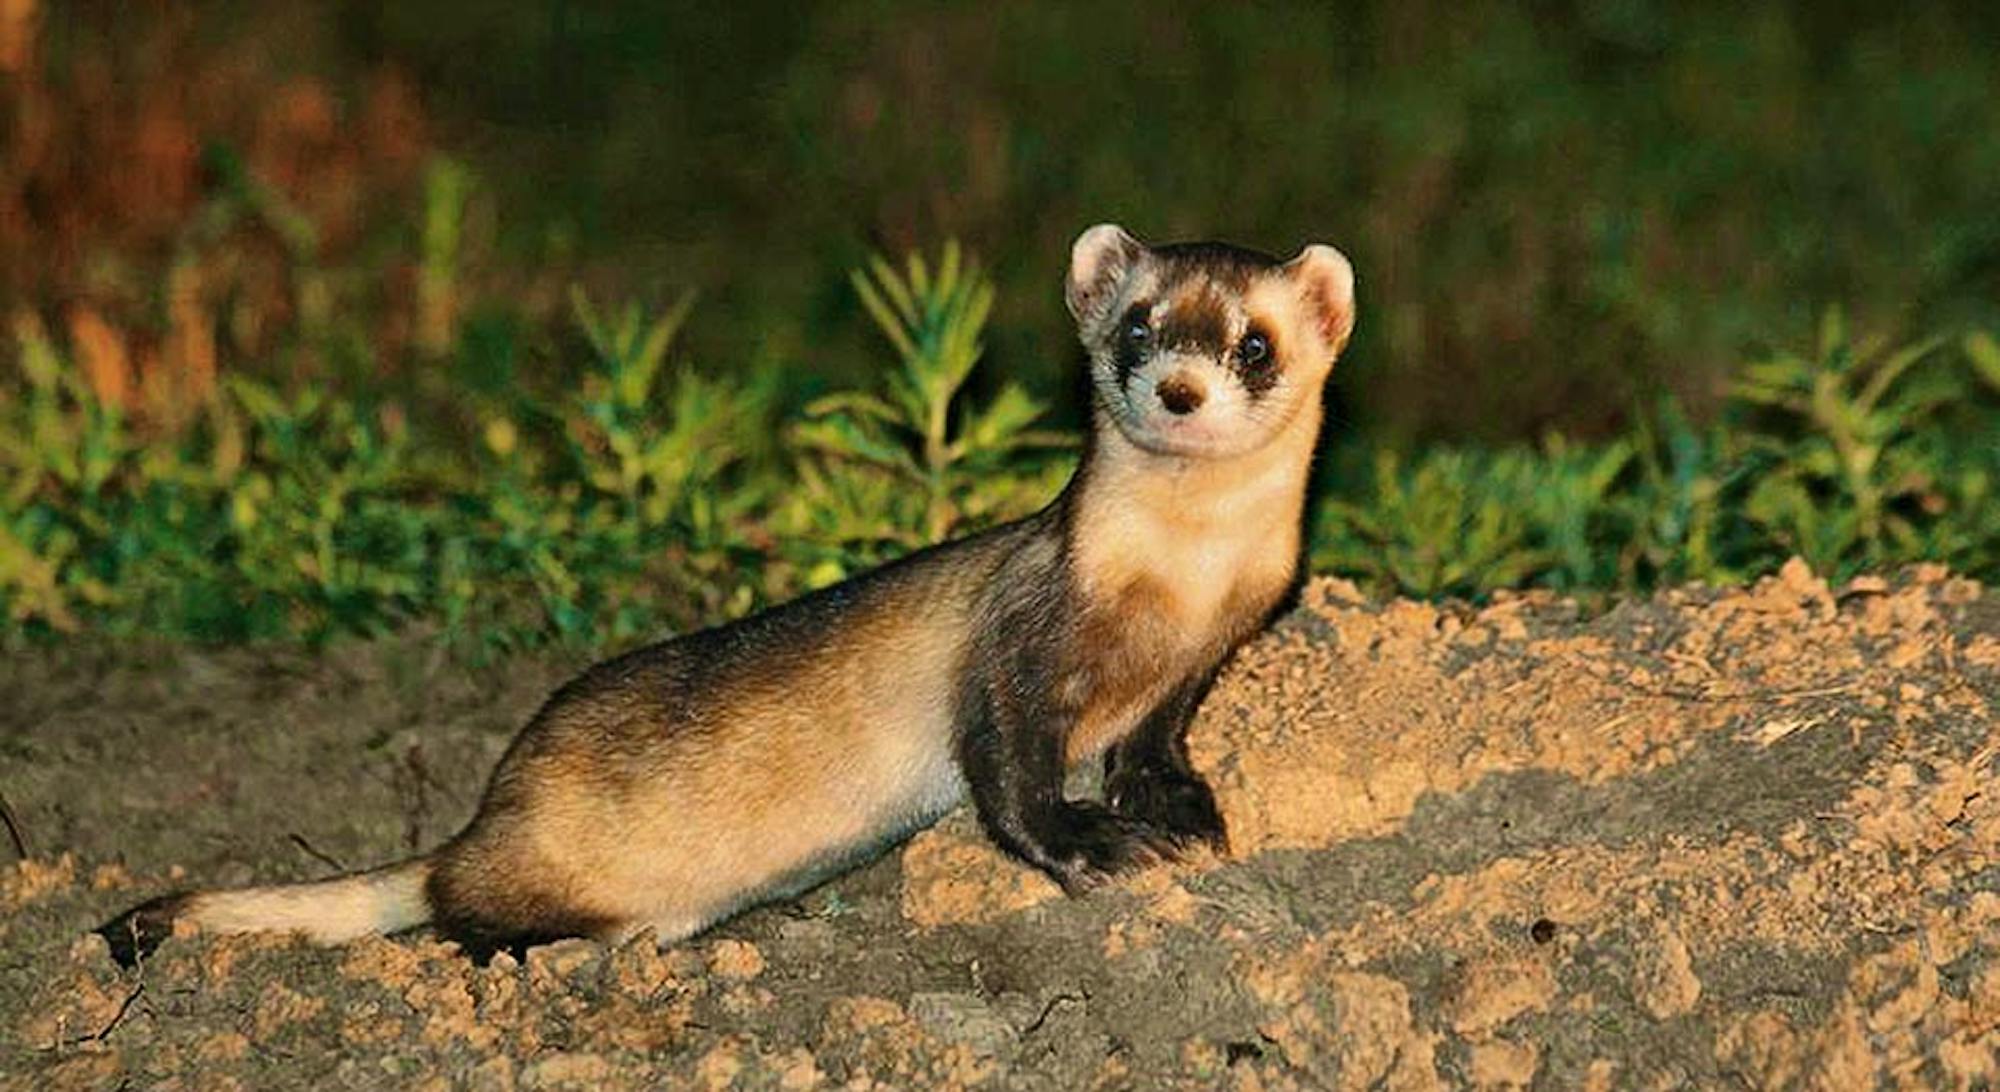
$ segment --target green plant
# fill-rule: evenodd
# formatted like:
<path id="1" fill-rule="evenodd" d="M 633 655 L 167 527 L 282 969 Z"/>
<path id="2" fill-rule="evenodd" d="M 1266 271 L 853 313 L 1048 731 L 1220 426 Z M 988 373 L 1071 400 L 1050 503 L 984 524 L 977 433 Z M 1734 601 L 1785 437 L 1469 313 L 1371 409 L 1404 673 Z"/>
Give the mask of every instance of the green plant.
<path id="1" fill-rule="evenodd" d="M 1852 343 L 1837 312 L 1828 312 L 1813 354 L 1774 352 L 1745 367 L 1722 421 L 1698 427 L 1671 401 L 1640 418 L 1629 436 L 1598 445 L 1578 445 L 1553 435 L 1537 451 L 1432 449 L 1410 458 L 1377 452 L 1371 476 L 1324 500 L 1316 526 L 1315 562 L 1386 590 L 1415 595 L 1478 595 L 1498 587 L 1531 584 L 1567 590 L 1645 589 L 1683 581 L 1734 582 L 1772 570 L 1796 553 L 1832 577 L 1927 558 L 1977 574 L 1991 571 L 2000 556 L 2000 517 L 1991 502 L 2000 467 L 2000 417 L 1978 385 L 2000 390 L 2000 349 L 1985 332 L 1960 338 L 1964 368 L 1949 350 L 1950 339 L 1932 338 L 1894 349 L 1878 338 Z"/>
<path id="2" fill-rule="evenodd" d="M 845 391 L 815 400 L 790 436 L 806 452 L 801 499 L 821 515 L 807 518 L 864 560 L 882 545 L 902 550 L 939 541 L 959 528 L 1014 514 L 1047 498 L 1045 475 L 1035 475 L 1031 453 L 1068 446 L 1065 437 L 1031 428 L 1046 407 L 1012 381 L 982 405 L 966 396 L 966 386 L 983 351 L 982 333 L 993 302 L 993 288 L 976 267 L 964 261 L 956 242 L 947 242 L 934 270 L 919 254 L 910 254 L 901 274 L 878 256 L 850 279 L 864 307 L 896 352 L 899 366 L 886 375 L 882 392 Z"/>
<path id="3" fill-rule="evenodd" d="M 1367 490 L 1359 501 L 1330 497 L 1321 502 L 1315 562 L 1375 584 L 1419 596 L 1470 595 L 1490 587 L 1520 585 L 1548 569 L 1555 560 L 1554 552 L 1536 541 L 1536 529 L 1521 501 L 1523 456 L 1515 452 L 1495 458 L 1476 453 L 1440 450 L 1408 466 L 1396 451 L 1376 451 Z"/>
<path id="4" fill-rule="evenodd" d="M 494 415 L 483 428 L 484 455 L 455 501 L 473 523 L 450 547 L 449 569 L 469 600 L 473 580 L 527 576 L 539 606 L 542 626 L 571 641 L 624 640 L 659 627 L 749 608 L 765 590 L 731 565 L 742 546 L 736 526 L 764 503 L 771 475 L 758 436 L 768 433 L 772 375 L 767 371 L 743 385 L 668 364 L 673 343 L 693 304 L 691 292 L 655 318 L 632 303 L 605 315 L 579 290 L 572 293 L 572 312 L 590 352 L 576 384 L 553 403 L 528 406 L 529 421 Z M 455 622 L 473 612 L 468 600 L 454 616 Z M 559 439 L 553 446 L 531 443 L 538 436 Z M 694 607 L 671 603 L 679 595 L 695 600 Z M 531 639 L 534 632 L 516 630 L 511 640 Z"/>
<path id="5" fill-rule="evenodd" d="M 489 651 L 549 640 L 601 646 L 729 617 L 1045 502 L 1069 470 L 1063 439 L 1033 427 L 1041 405 L 1015 384 L 981 399 L 977 371 L 992 291 L 953 246 L 933 264 L 913 255 L 899 271 L 879 259 L 853 283 L 895 352 L 879 390 L 826 395 L 781 428 L 782 372 L 762 367 L 743 377 L 698 370 L 675 354 L 692 295 L 655 314 L 632 304 L 606 310 L 573 293 L 574 339 L 553 342 L 570 367 L 543 392 L 503 384 L 432 420 L 367 386 L 345 394 L 230 374 L 189 425 L 176 431 L 107 406 L 33 317 L 15 320 L 15 370 L 0 376 L 0 634 L 157 633 L 203 640 L 324 639 L 434 622 L 455 640 Z M 1331 493 L 1315 501 L 1313 562 L 1387 593 L 1477 597 L 1504 587 L 1540 586 L 1593 596 L 1686 581 L 1737 581 L 1771 571 L 1797 552 L 1831 575 L 1930 559 L 1988 579 L 2000 571 L 1999 345 L 1984 331 L 1892 349 L 1879 340 L 1852 341 L 1834 315 L 1811 353 L 1768 353 L 1746 369 L 1722 417 L 1700 424 L 1670 402 L 1640 415 L 1630 435 L 1591 445 L 1551 434 L 1535 447 L 1391 449 L 1352 444 L 1329 451 Z M 514 352 L 458 338 L 458 352 Z"/>
<path id="6" fill-rule="evenodd" d="M 22 388 L 8 400 L 6 427 L 0 430 L 0 471 L 5 473 L 4 511 L 0 511 L 0 601 L 13 625 L 41 624 L 68 633 L 81 627 L 73 604 L 110 602 L 112 588 L 79 563 L 89 537 L 112 531 L 102 505 L 107 492 L 115 490 L 117 474 L 135 457 L 136 447 L 117 408 L 101 405 L 74 369 L 66 368 L 38 322 L 25 315 L 17 317 L 14 330 Z"/>
<path id="7" fill-rule="evenodd" d="M 432 616 L 503 646 L 544 637 L 597 643 L 743 608 L 773 590 L 729 571 L 739 549 L 736 522 L 766 494 L 769 470 L 724 482 L 768 427 L 766 384 L 738 385 L 663 366 L 687 301 L 655 320 L 630 307 L 605 320 L 579 295 L 576 318 L 591 350 L 577 382 L 548 403 L 525 402 L 514 415 L 491 406 L 475 450 L 434 453 L 395 405 L 329 397 L 311 385 L 288 391 L 238 375 L 230 378 L 198 427 L 179 434 L 138 437 L 115 407 L 102 405 L 34 322 L 17 325 L 20 385 L 0 400 L 0 472 L 7 484 L 0 516 L 0 606 L 17 629 L 152 631 L 209 639 L 373 633 Z"/>
<path id="8" fill-rule="evenodd" d="M 1936 336 L 1893 348 L 1883 338 L 1851 339 L 1839 310 L 1826 311 L 1813 354 L 1778 352 L 1749 364 L 1731 390 L 1743 410 L 1740 421 L 1752 439 L 1749 452 L 1762 471 L 1743 503 L 1746 516 L 1822 571 L 1846 573 L 1906 554 L 1922 540 L 1923 507 L 1935 496 L 1941 453 L 1931 440 L 1943 409 L 1961 403 L 1970 392 L 1960 369 L 1924 366 L 1939 360 L 1947 339 Z"/>
<path id="9" fill-rule="evenodd" d="M 738 388 L 685 369 L 663 378 L 662 365 L 695 300 L 690 290 L 657 319 L 648 320 L 637 306 L 628 304 L 613 318 L 601 317 L 580 290 L 571 292 L 575 317 L 594 354 L 595 366 L 584 373 L 581 393 L 564 421 L 575 473 L 597 491 L 624 506 L 626 517 L 650 524 L 665 524 L 677 510 L 704 503 L 696 487 L 709 483 L 740 454 L 738 413 L 756 411 L 743 401 L 762 392 L 755 388 Z"/>

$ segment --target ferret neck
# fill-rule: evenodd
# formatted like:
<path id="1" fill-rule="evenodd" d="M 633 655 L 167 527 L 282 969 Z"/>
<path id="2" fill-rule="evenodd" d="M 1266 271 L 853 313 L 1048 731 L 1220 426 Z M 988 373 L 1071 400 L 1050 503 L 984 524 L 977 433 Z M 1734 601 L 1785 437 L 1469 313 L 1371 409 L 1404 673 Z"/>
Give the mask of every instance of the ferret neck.
<path id="1" fill-rule="evenodd" d="M 1291 418 L 1281 433 L 1264 446 L 1241 455 L 1217 457 L 1163 455 L 1136 447 L 1101 410 L 1096 412 L 1091 446 L 1076 481 L 1065 497 L 1071 526 L 1118 524 L 1134 525 L 1128 517 L 1144 515 L 1195 534 L 1207 529 L 1234 537 L 1245 534 L 1283 534 L 1295 541 L 1301 529 L 1305 493 L 1322 414 L 1318 399 L 1311 399 Z"/>

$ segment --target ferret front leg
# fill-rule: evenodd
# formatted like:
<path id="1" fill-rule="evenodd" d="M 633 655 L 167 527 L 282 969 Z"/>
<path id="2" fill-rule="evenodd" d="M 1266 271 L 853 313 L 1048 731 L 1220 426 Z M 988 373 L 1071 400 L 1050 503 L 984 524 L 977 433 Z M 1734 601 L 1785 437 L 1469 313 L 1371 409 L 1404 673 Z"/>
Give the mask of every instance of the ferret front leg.
<path id="1" fill-rule="evenodd" d="M 1224 854 L 1228 848 L 1226 829 L 1209 786 L 1192 767 L 1187 755 L 1186 732 L 1214 676 L 1202 674 L 1191 678 L 1173 690 L 1132 733 L 1108 750 L 1105 760 L 1105 797 L 1112 811 L 1147 824 L 1165 833 L 1178 847 L 1205 843 Z"/>
<path id="2" fill-rule="evenodd" d="M 1117 874 L 1170 857 L 1174 842 L 1158 829 L 1093 802 L 1063 799 L 1063 715 L 1043 697 L 1025 695 L 1009 680 L 986 690 L 969 713 L 959 739 L 959 759 L 979 818 L 992 839 L 1009 852 L 1050 875 L 1070 893 L 1077 893 Z"/>

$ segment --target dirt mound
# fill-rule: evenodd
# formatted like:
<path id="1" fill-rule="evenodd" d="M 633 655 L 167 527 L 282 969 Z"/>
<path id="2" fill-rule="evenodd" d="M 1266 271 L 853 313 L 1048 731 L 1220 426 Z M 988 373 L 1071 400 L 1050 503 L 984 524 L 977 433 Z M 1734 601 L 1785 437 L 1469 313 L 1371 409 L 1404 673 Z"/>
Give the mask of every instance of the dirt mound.
<path id="1" fill-rule="evenodd" d="M 65 648 L 0 664 L 0 783 L 36 855 L 0 877 L 0 1087 L 1054 1087 L 1424 1088 L 1445 1087 L 1988 1087 L 2000 1078 L 2000 797 L 1990 789 L 2000 748 L 2000 600 L 1934 569 L 1830 589 L 1798 563 L 1748 591 L 1676 591 L 1590 619 L 1550 596 L 1511 597 L 1486 608 L 1366 602 L 1340 581 L 1315 581 L 1300 608 L 1237 659 L 1205 706 L 1191 741 L 1230 825 L 1234 851 L 1073 901 L 988 848 L 962 812 L 869 868 L 667 951 L 567 942 L 480 967 L 423 936 L 318 950 L 279 937 L 174 939 L 136 973 L 120 973 L 85 929 L 136 898 L 176 886 L 312 876 L 391 858 L 450 833 L 519 718 L 575 664 L 550 659 L 467 673 L 411 642 L 345 649 L 315 661 L 294 653 Z"/>

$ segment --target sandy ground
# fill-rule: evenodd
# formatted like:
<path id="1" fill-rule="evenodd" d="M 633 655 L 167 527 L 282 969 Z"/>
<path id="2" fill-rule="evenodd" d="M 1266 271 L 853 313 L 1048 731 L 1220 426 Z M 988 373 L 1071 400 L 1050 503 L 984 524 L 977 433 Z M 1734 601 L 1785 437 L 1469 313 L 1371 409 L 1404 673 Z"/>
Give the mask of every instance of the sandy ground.
<path id="1" fill-rule="evenodd" d="M 995 854 L 961 813 L 860 872 L 670 949 L 568 942 L 481 967 L 423 935 L 314 950 L 286 938 L 175 938 L 136 972 L 119 972 L 89 928 L 136 899 L 186 885 L 313 877 L 394 858 L 452 832 L 515 726 L 576 663 L 540 658 L 469 671 L 421 639 L 304 653 L 69 646 L 0 661 L 0 785 L 31 855 L 0 870 L 0 1088 L 1340 1088 L 1986 1088 L 2000 1083 L 2000 719 L 2000 597 L 1931 569 L 1831 589 L 1798 564 L 1750 590 L 1678 591 L 1590 618 L 1552 597 L 1510 598 L 1484 608 L 1365 602 L 1339 581 L 1314 582 L 1299 609 L 1241 655 L 1206 704 L 1191 739 L 1232 830 L 1234 859 L 1197 861 L 1076 900 Z"/>

